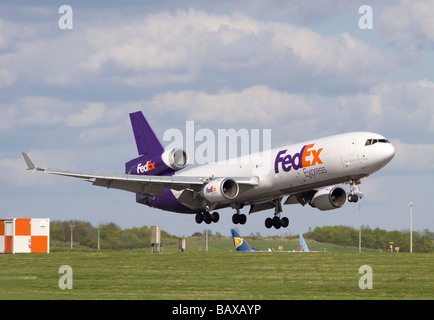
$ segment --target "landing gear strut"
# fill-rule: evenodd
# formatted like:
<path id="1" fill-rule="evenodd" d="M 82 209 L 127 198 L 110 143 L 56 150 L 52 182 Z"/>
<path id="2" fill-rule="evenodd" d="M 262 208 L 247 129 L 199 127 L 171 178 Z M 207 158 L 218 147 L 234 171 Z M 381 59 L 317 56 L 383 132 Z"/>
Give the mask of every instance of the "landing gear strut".
<path id="1" fill-rule="evenodd" d="M 265 224 L 266 228 L 270 228 L 273 227 L 277 229 L 280 229 L 281 227 L 285 228 L 289 226 L 289 219 L 286 217 L 281 218 L 282 207 L 281 204 L 281 198 L 273 200 L 273 201 L 275 205 L 275 210 L 274 217 L 272 218 L 268 218 L 265 220 Z"/>
<path id="2" fill-rule="evenodd" d="M 358 194 L 362 195 L 360 190 L 358 186 L 361 182 L 360 179 L 351 179 L 350 182 L 350 193 L 348 196 L 348 201 L 351 202 L 355 203 L 358 202 L 359 198 L 359 196 Z"/>
<path id="3" fill-rule="evenodd" d="M 204 211 L 206 212 L 196 214 L 195 219 L 196 223 L 200 224 L 200 223 L 204 222 L 207 224 L 211 224 L 212 222 L 217 223 L 219 220 L 219 213 L 217 212 L 213 212 L 212 214 L 207 211 Z"/>

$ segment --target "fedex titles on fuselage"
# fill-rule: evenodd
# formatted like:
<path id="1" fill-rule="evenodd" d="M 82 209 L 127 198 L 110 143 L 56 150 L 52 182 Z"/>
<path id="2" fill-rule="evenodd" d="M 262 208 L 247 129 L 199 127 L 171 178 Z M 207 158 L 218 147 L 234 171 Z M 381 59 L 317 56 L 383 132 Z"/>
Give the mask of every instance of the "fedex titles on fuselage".
<path id="1" fill-rule="evenodd" d="M 280 172 L 280 167 L 284 172 L 288 172 L 292 170 L 298 170 L 302 168 L 304 173 L 306 177 L 310 177 L 312 178 L 317 175 L 327 173 L 326 167 L 319 167 L 312 169 L 308 169 L 308 167 L 323 164 L 323 163 L 320 157 L 320 154 L 323 148 L 315 149 L 313 148 L 315 144 L 304 145 L 301 150 L 301 151 L 292 155 L 287 153 L 286 155 L 287 149 L 279 151 L 275 159 L 275 163 L 274 168 L 276 174 Z"/>

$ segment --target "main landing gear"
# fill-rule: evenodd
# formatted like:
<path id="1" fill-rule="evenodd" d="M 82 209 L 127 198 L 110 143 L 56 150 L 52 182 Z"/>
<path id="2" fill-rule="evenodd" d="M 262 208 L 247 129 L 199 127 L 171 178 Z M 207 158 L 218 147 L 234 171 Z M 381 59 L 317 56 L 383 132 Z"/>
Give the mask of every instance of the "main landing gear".
<path id="1" fill-rule="evenodd" d="M 245 214 L 241 214 L 237 213 L 232 216 L 232 222 L 235 224 L 239 224 L 244 225 L 246 223 L 247 219 L 246 215 Z"/>
<path id="2" fill-rule="evenodd" d="M 289 226 L 289 219 L 286 217 L 280 218 L 280 215 L 276 215 L 272 218 L 268 218 L 265 220 L 265 224 L 266 228 L 270 228 L 273 227 L 277 229 L 280 229 L 281 227 L 285 228 Z"/>
<path id="3" fill-rule="evenodd" d="M 265 224 L 266 228 L 270 228 L 273 227 L 276 229 L 280 229 L 281 227 L 285 228 L 289 226 L 289 219 L 286 217 L 281 218 L 282 207 L 281 202 L 281 198 L 273 200 L 275 206 L 275 210 L 274 217 L 272 218 L 268 218 L 265 220 Z"/>
<path id="4" fill-rule="evenodd" d="M 196 214 L 195 219 L 196 223 L 200 224 L 200 223 L 204 222 L 207 224 L 211 224 L 212 222 L 216 223 L 218 222 L 220 217 L 218 212 L 213 212 L 212 214 L 207 211 L 204 211 L 206 212 Z"/>

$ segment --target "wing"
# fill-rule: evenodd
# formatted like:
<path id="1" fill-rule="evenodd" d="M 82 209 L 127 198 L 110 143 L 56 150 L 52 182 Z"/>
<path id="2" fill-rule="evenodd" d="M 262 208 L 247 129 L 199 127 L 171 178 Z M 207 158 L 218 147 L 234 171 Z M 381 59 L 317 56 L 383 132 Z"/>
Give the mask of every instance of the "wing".
<path id="1" fill-rule="evenodd" d="M 27 170 L 39 171 L 51 174 L 64 176 L 83 179 L 92 183 L 92 185 L 123 190 L 135 193 L 154 195 L 158 195 L 162 194 L 164 187 L 179 191 L 187 189 L 199 192 L 212 178 L 207 177 L 174 175 L 172 176 L 145 176 L 128 174 L 98 173 L 80 172 L 64 170 L 39 168 L 35 166 L 26 153 L 21 153 L 27 165 Z M 256 178 L 242 178 L 231 178 L 238 183 L 244 185 L 255 186 L 259 184 Z"/>

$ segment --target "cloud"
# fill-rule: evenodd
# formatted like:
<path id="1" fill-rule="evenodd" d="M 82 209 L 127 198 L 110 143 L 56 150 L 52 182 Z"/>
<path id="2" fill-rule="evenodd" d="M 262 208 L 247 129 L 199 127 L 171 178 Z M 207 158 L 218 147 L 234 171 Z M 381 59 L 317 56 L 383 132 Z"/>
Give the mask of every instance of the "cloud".
<path id="1" fill-rule="evenodd" d="M 339 102 L 345 111 L 341 113 L 341 117 L 349 121 L 356 119 L 355 125 L 357 130 L 369 130 L 376 131 L 390 137 L 400 137 L 404 142 L 419 143 L 426 143 L 432 140 L 432 136 L 434 132 L 434 83 L 425 79 L 413 82 L 403 82 L 397 83 L 385 82 L 372 86 L 367 93 L 346 94 L 339 96 Z"/>
<path id="2" fill-rule="evenodd" d="M 16 31 L 0 39 L 0 45 L 9 49 L 7 54 L 0 55 L 0 86 L 9 86 L 15 83 L 45 84 L 51 86 L 78 86 L 89 82 L 94 86 L 108 83 L 136 87 L 145 87 L 168 84 L 185 84 L 221 81 L 228 83 L 237 83 L 241 81 L 259 81 L 263 84 L 278 84 L 289 83 L 300 86 L 300 78 L 304 82 L 311 81 L 311 87 L 329 87 L 336 83 L 345 86 L 364 86 L 370 84 L 394 65 L 393 59 L 346 32 L 332 36 L 324 36 L 307 28 L 280 22 L 265 22 L 241 13 L 216 14 L 191 9 L 186 11 L 152 13 L 145 16 L 122 18 L 113 11 L 107 10 L 109 24 L 90 20 L 80 21 L 80 27 L 67 32 L 54 32 L 42 24 L 25 24 L 19 27 L 21 31 Z M 11 24 L 12 29 L 18 29 L 17 25 Z"/>
<path id="3" fill-rule="evenodd" d="M 86 37 L 91 49 L 90 57 L 83 65 L 83 69 L 98 72 L 108 67 L 118 68 L 132 72 L 136 75 L 126 80 L 128 84 L 149 86 L 149 79 L 156 77 L 156 84 L 162 83 L 162 78 L 166 77 L 167 82 L 183 82 L 199 78 L 198 73 L 209 69 L 233 74 L 235 70 L 249 73 L 257 69 L 255 76 L 259 79 L 268 68 L 278 74 L 285 72 L 284 78 L 293 78 L 303 73 L 311 74 L 313 78 L 323 79 L 329 83 L 331 76 L 338 81 L 365 84 L 373 81 L 379 73 L 388 69 L 391 65 L 391 60 L 382 55 L 379 51 L 345 33 L 330 37 L 325 37 L 309 29 L 284 23 L 262 22 L 243 14 L 217 15 L 195 10 L 188 10 L 172 14 L 166 12 L 148 16 L 141 21 L 136 21 L 114 28 L 108 32 L 107 28 L 97 28 L 89 32 Z M 131 81 L 137 77 L 143 77 L 143 82 Z"/>
<path id="4" fill-rule="evenodd" d="M 434 21 L 431 13 L 434 12 L 434 1 L 414 0 L 401 0 L 399 3 L 393 6 L 386 7 L 380 19 L 383 29 L 397 47 L 408 49 L 412 51 L 428 47 L 433 48 L 434 40 Z"/>
<path id="5" fill-rule="evenodd" d="M 416 171 L 424 174 L 428 172 L 433 172 L 434 168 L 434 144 L 421 144 L 423 143 L 415 144 L 411 144 L 403 142 L 398 139 L 392 139 L 391 143 L 395 146 L 396 153 L 394 158 L 390 164 L 391 169 L 398 169 L 403 172 L 407 174 Z"/>
<path id="6" fill-rule="evenodd" d="M 86 108 L 85 108 L 78 113 L 68 115 L 65 122 L 68 126 L 79 127 L 87 126 L 91 126 L 96 124 L 102 120 L 107 112 L 107 107 L 102 103 L 97 102 L 95 103 L 89 103 Z"/>
<path id="7" fill-rule="evenodd" d="M 180 114 L 186 119 L 192 119 L 207 123 L 238 124 L 243 123 L 266 124 L 270 125 L 282 119 L 282 115 L 286 118 L 285 114 L 289 114 L 293 117 L 297 118 L 310 115 L 312 108 L 302 96 L 297 94 L 292 94 L 271 89 L 266 86 L 253 86 L 237 92 L 230 90 L 222 90 L 215 94 L 193 91 L 170 92 L 156 95 L 152 100 L 147 103 L 148 107 L 165 113 L 172 112 Z"/>

